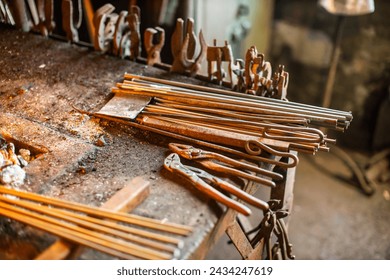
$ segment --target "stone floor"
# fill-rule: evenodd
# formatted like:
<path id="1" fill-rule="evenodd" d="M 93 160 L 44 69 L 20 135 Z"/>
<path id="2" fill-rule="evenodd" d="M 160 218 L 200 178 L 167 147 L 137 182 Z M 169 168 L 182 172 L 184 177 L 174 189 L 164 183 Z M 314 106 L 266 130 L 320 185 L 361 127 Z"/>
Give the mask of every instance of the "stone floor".
<path id="1" fill-rule="evenodd" d="M 369 197 L 361 193 L 358 189 L 343 181 L 331 175 L 336 173 L 348 175 L 348 171 L 341 161 L 330 153 L 322 153 L 315 156 L 301 156 L 297 171 L 294 195 L 294 205 L 289 227 L 290 238 L 293 245 L 293 251 L 297 259 L 308 260 L 312 259 L 317 260 L 325 259 L 330 260 L 349 260 L 390 259 L 390 183 L 375 185 L 375 193 Z M 218 245 L 222 247 L 209 253 L 208 259 L 236 259 L 240 258 L 233 245 L 226 245 L 227 239 L 223 238 Z"/>

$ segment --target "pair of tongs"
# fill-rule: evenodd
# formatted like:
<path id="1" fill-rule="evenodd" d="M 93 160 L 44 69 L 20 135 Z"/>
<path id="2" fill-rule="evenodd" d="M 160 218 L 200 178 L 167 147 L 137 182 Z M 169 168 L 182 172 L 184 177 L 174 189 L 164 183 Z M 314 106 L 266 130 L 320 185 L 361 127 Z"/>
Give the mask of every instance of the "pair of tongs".
<path id="1" fill-rule="evenodd" d="M 254 206 L 263 210 L 269 209 L 268 203 L 254 197 L 237 187 L 208 173 L 201 169 L 185 165 L 181 163 L 179 155 L 175 153 L 171 153 L 164 161 L 164 167 L 173 173 L 179 174 L 190 182 L 200 191 L 217 201 L 247 216 L 251 214 L 251 211 L 248 207 L 224 194 L 212 186 L 215 186 Z"/>
<path id="2" fill-rule="evenodd" d="M 275 184 L 272 180 L 260 177 L 249 173 L 244 171 L 251 171 L 269 178 L 276 180 L 283 180 L 283 176 L 281 174 L 268 170 L 243 162 L 239 161 L 217 153 L 195 148 L 189 145 L 174 143 L 170 143 L 169 147 L 172 152 L 176 153 L 182 157 L 189 160 L 196 160 L 200 164 L 205 167 L 211 170 L 228 174 L 236 176 L 256 182 L 271 187 L 275 187 Z M 216 161 L 221 162 L 222 164 L 215 162 Z"/>

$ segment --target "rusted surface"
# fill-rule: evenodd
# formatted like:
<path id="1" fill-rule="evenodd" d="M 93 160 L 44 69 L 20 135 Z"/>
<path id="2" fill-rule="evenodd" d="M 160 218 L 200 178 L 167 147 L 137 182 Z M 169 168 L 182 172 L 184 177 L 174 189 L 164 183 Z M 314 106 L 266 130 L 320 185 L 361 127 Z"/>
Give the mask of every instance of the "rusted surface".
<path id="1" fill-rule="evenodd" d="M 0 25 L 0 129 L 21 142 L 45 151 L 42 156 L 35 160 L 26 168 L 27 178 L 25 189 L 60 198 L 96 206 L 100 206 L 133 177 L 143 175 L 152 182 L 150 196 L 133 212 L 140 215 L 193 226 L 196 231 L 189 237 L 184 239 L 184 247 L 180 257 L 191 255 L 206 234 L 212 230 L 217 220 L 217 216 L 209 206 L 206 198 L 192 190 L 191 186 L 184 182 L 178 182 L 174 176 L 162 168 L 163 161 L 168 152 L 167 144 L 171 140 L 158 135 L 91 117 L 74 109 L 76 107 L 83 110 L 96 112 L 111 98 L 110 88 L 127 72 L 138 74 L 146 74 L 159 77 L 171 75 L 153 68 L 108 56 L 66 43 L 45 39 L 36 35 L 22 33 Z M 0 217 L 0 240 L 12 240 L 12 242 L 0 242 L 1 258 L 29 259 L 53 242 L 55 238 Z M 28 241 L 32 253 L 20 254 L 10 254 L 12 249 Z M 88 258 L 105 258 L 99 254 L 88 254 Z"/>

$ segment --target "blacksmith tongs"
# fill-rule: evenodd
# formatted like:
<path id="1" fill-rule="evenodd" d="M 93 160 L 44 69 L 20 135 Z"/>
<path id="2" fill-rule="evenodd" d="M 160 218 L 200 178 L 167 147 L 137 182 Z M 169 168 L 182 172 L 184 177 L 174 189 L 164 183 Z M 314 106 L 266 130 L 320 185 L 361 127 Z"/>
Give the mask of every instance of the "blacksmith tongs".
<path id="1" fill-rule="evenodd" d="M 227 196 L 213 187 L 213 185 L 225 191 L 250 204 L 263 210 L 269 209 L 269 204 L 250 195 L 244 191 L 229 183 L 200 169 L 191 166 L 187 166 L 181 163 L 179 155 L 175 153 L 171 153 L 164 161 L 164 167 L 168 170 L 181 176 L 189 181 L 195 187 L 200 191 L 217 201 L 247 216 L 251 214 L 251 210 L 246 206 L 239 202 Z"/>
<path id="2" fill-rule="evenodd" d="M 251 171 L 276 180 L 283 180 L 283 176 L 281 174 L 258 167 L 244 162 L 239 161 L 217 153 L 203 150 L 198 148 L 195 148 L 189 145 L 175 143 L 171 143 L 168 145 L 170 150 L 178 154 L 182 157 L 189 160 L 195 160 L 203 166 L 211 170 L 228 174 L 236 176 L 260 183 L 266 186 L 275 187 L 275 183 L 271 180 L 254 175 L 243 171 Z M 213 161 L 214 160 L 225 164 L 224 165 Z"/>

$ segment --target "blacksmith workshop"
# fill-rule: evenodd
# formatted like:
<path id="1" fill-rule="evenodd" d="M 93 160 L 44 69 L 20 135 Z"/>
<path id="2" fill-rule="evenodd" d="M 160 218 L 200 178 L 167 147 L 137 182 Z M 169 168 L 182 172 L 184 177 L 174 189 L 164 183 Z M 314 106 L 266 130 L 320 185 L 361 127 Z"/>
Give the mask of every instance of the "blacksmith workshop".
<path id="1" fill-rule="evenodd" d="M 390 0 L 52 0 L 0 0 L 0 260 L 386 260 L 390 259 Z"/>

